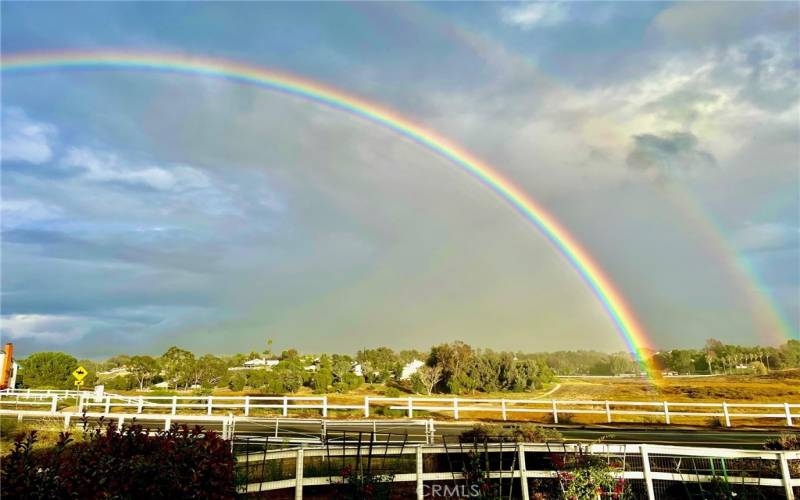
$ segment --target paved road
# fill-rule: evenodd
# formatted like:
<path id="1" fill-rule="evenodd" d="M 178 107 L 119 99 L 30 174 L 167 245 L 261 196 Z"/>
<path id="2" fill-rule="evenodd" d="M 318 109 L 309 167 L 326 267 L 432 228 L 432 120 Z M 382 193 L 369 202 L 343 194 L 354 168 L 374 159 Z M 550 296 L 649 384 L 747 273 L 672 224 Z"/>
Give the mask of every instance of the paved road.
<path id="1" fill-rule="evenodd" d="M 761 449 L 764 441 L 779 436 L 780 432 L 773 430 L 713 430 L 677 427 L 671 428 L 638 427 L 599 427 L 585 428 L 574 426 L 562 426 L 557 428 L 568 442 L 594 442 L 600 440 L 607 443 L 642 443 L 693 446 Z M 395 423 L 391 424 L 379 424 L 377 431 L 380 439 L 389 439 L 401 442 L 407 433 L 409 442 L 425 442 L 425 429 L 423 425 Z M 328 421 L 326 430 L 329 438 L 341 439 L 347 431 L 347 439 L 357 439 L 359 430 L 363 432 L 363 439 L 367 439 L 371 429 L 370 425 Z M 289 436 L 313 438 L 320 438 L 320 425 L 311 423 L 297 424 L 282 421 L 279 427 L 279 436 Z M 449 441 L 472 427 L 472 423 L 434 423 L 436 441 L 440 441 L 443 437 Z M 274 436 L 274 423 L 266 424 L 246 423 L 237 423 L 236 430 L 237 436 Z"/>
<path id="2" fill-rule="evenodd" d="M 673 445 L 760 449 L 764 441 L 779 436 L 782 431 L 773 429 L 705 429 L 676 426 L 596 426 L 588 427 L 563 425 L 555 426 L 569 442 L 595 442 L 600 440 L 607 443 L 643 443 Z M 365 441 L 374 430 L 380 441 L 388 440 L 396 442 L 425 443 L 428 437 L 425 420 L 383 420 L 367 421 L 327 420 L 324 425 L 327 437 L 332 440 L 356 440 L 360 431 Z M 279 441 L 290 439 L 295 442 L 320 442 L 323 431 L 322 420 L 304 420 L 280 419 L 276 433 L 275 419 L 236 418 L 235 435 L 237 439 L 252 438 L 259 441 L 268 438 Z M 434 440 L 439 443 L 443 439 L 454 442 L 456 437 L 473 426 L 473 422 L 434 422 Z M 174 422 L 221 431 L 221 424 L 192 420 L 191 416 L 180 415 L 173 417 Z M 164 425 L 157 422 L 142 422 L 145 427 L 158 428 Z"/>

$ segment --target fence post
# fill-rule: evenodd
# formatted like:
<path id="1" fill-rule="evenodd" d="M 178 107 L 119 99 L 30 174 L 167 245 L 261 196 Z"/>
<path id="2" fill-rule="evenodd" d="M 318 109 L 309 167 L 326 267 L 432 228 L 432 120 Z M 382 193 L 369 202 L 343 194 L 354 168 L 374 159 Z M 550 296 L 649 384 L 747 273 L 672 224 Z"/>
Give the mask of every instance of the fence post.
<path id="1" fill-rule="evenodd" d="M 790 471 L 785 453 L 779 452 L 776 454 L 780 464 L 781 475 L 785 493 L 787 500 L 793 500 L 795 498 L 791 482 L 791 476 Z"/>
<path id="2" fill-rule="evenodd" d="M 453 403 L 454 419 L 458 420 L 459 418 L 458 398 L 454 398 Z"/>
<path id="3" fill-rule="evenodd" d="M 612 421 L 612 417 L 610 407 L 610 405 L 608 401 L 605 401 L 605 408 L 607 420 L 607 423 L 611 423 Z"/>
<path id="4" fill-rule="evenodd" d="M 212 415 L 213 403 L 213 396 L 209 395 L 207 401 L 207 415 Z"/>
<path id="5" fill-rule="evenodd" d="M 424 462 L 423 457 L 423 453 L 421 445 L 417 445 L 416 454 L 416 494 L 417 500 L 424 500 L 423 472 L 423 466 Z"/>
<path id="6" fill-rule="evenodd" d="M 106 396 L 106 401 L 104 409 L 104 413 L 106 414 L 110 413 L 111 401 L 111 396 Z"/>
<path id="7" fill-rule="evenodd" d="M 655 500 L 654 487 L 650 468 L 649 455 L 647 450 L 646 445 L 640 445 L 640 450 L 642 462 L 643 475 L 646 486 L 647 496 L 648 500 Z"/>
<path id="8" fill-rule="evenodd" d="M 59 396 L 55 395 L 53 396 L 52 397 L 51 408 L 51 412 L 55 412 L 57 411 L 57 407 L 58 397 Z"/>
<path id="9" fill-rule="evenodd" d="M 501 400 L 501 406 L 502 418 L 505 422 L 507 419 L 506 400 L 504 399 Z"/>
<path id="10" fill-rule="evenodd" d="M 117 432 L 120 433 L 122 433 L 122 429 L 124 422 L 125 419 L 124 416 L 120 416 L 118 420 Z"/>
<path id="11" fill-rule="evenodd" d="M 244 414 L 245 416 L 249 416 L 250 402 L 250 397 L 249 395 L 244 397 Z"/>
<path id="12" fill-rule="evenodd" d="M 167 431 L 170 429 L 171 425 L 171 419 L 169 418 L 165 418 L 165 421 L 164 430 Z"/>
<path id="13" fill-rule="evenodd" d="M 724 418 L 726 427 L 731 427 L 730 418 L 727 402 L 723 402 L 722 405 Z"/>
<path id="14" fill-rule="evenodd" d="M 557 405 L 555 400 L 551 400 L 552 406 L 553 420 L 555 424 L 558 424 L 558 418 Z"/>
<path id="15" fill-rule="evenodd" d="M 369 407 L 370 397 L 365 395 L 364 400 L 364 414 L 365 418 L 369 418 Z"/>
<path id="16" fill-rule="evenodd" d="M 327 396 L 323 396 L 323 401 L 322 414 L 323 418 L 327 418 L 328 414 L 328 401 Z"/>
<path id="17" fill-rule="evenodd" d="M 408 397 L 407 400 L 407 414 L 408 418 L 412 418 L 413 416 L 413 402 L 412 397 Z"/>
<path id="18" fill-rule="evenodd" d="M 288 397 L 284 395 L 283 400 L 282 415 L 284 416 L 288 416 Z M 327 411 L 325 408 L 323 411 L 323 416 L 325 416 Z"/>
<path id="19" fill-rule="evenodd" d="M 177 407 L 177 396 L 173 396 L 172 402 L 171 413 L 173 415 L 177 414 L 176 413 Z"/>
<path id="20" fill-rule="evenodd" d="M 69 428 L 70 423 L 70 419 L 71 415 L 70 414 L 66 414 L 64 418 L 64 429 L 66 432 Z"/>
<path id="21" fill-rule="evenodd" d="M 143 400 L 143 396 L 140 395 L 138 399 L 137 412 L 137 414 L 141 414 L 143 410 L 143 405 L 144 401 Z"/>
<path id="22" fill-rule="evenodd" d="M 520 476 L 520 483 L 521 493 L 523 500 L 529 500 L 529 496 L 528 483 L 524 444 L 518 444 L 518 460 Z"/>
<path id="23" fill-rule="evenodd" d="M 303 457 L 304 451 L 302 447 L 297 449 L 296 463 L 295 486 L 295 500 L 301 500 L 303 496 Z"/>
<path id="24" fill-rule="evenodd" d="M 84 403 L 84 397 L 82 394 L 79 398 L 78 405 L 78 413 L 83 413 Z"/>
<path id="25" fill-rule="evenodd" d="M 785 401 L 784 406 L 787 426 L 791 427 L 793 426 L 792 415 L 790 409 L 789 403 Z"/>
<path id="26" fill-rule="evenodd" d="M 670 423 L 669 404 L 666 400 L 663 403 L 663 408 L 665 420 L 665 422 L 668 426 Z"/>

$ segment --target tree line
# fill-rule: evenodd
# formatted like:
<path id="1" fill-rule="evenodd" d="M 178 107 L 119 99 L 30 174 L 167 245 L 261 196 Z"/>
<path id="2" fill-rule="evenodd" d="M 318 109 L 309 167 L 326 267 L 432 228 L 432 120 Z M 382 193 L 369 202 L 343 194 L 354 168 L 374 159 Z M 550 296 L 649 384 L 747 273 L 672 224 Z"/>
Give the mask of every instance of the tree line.
<path id="1" fill-rule="evenodd" d="M 86 388 L 102 382 L 108 390 L 144 390 L 160 384 L 164 389 L 209 391 L 224 388 L 234 391 L 252 390 L 270 394 L 294 393 L 305 388 L 317 393 L 352 391 L 365 383 L 387 385 L 387 393 L 398 392 L 465 394 L 500 392 L 526 392 L 543 387 L 560 375 L 617 375 L 642 373 L 639 364 L 627 353 L 605 353 L 594 351 L 561 351 L 549 353 L 496 352 L 489 349 L 478 349 L 460 341 L 436 345 L 427 352 L 412 350 L 396 351 L 387 347 L 360 350 L 353 356 L 342 354 L 303 355 L 293 348 L 275 354 L 269 341 L 265 351 L 221 356 L 206 354 L 199 356 L 173 345 L 160 356 L 140 355 L 118 355 L 101 362 L 86 359 L 79 360 L 63 352 L 37 352 L 20 361 L 19 384 L 24 387 L 41 388 L 73 388 L 72 371 L 80 365 L 87 369 Z M 800 341 L 792 340 L 778 347 L 744 347 L 709 339 L 703 349 L 679 349 L 653 353 L 649 361 L 657 370 L 682 374 L 702 374 L 765 373 L 769 370 L 800 367 Z M 262 369 L 242 369 L 245 362 L 254 359 L 272 359 L 272 366 Z M 421 366 L 409 377 L 403 377 L 403 368 L 416 359 Z"/>

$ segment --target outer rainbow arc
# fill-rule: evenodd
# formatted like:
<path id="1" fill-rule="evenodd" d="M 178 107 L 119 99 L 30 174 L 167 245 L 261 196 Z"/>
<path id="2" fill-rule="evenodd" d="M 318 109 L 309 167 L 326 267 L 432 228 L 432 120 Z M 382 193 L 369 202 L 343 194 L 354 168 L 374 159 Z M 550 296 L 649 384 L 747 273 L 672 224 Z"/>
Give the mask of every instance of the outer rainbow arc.
<path id="1" fill-rule="evenodd" d="M 193 57 L 182 55 L 103 51 L 96 52 L 20 53 L 5 56 L 0 63 L 3 72 L 40 71 L 50 69 L 100 69 L 109 68 L 166 71 L 213 77 L 254 85 L 292 95 L 352 114 L 396 132 L 455 164 L 500 196 L 536 227 L 567 260 L 598 298 L 631 352 L 650 371 L 643 349 L 650 347 L 650 343 L 638 321 L 618 291 L 599 266 L 556 219 L 493 168 L 436 134 L 385 108 L 306 79 L 229 61 Z"/>

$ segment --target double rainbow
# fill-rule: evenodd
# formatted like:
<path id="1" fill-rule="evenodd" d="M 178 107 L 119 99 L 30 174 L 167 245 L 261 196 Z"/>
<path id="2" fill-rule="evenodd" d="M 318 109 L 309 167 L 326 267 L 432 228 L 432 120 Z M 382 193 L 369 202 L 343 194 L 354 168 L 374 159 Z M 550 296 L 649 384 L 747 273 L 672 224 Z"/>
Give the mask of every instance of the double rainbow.
<path id="1" fill-rule="evenodd" d="M 109 69 L 148 70 L 210 77 L 259 87 L 297 97 L 356 116 L 397 133 L 451 162 L 501 197 L 539 230 L 563 256 L 590 288 L 603 306 L 629 350 L 649 373 L 645 349 L 650 347 L 650 343 L 628 304 L 600 267 L 587 252 L 552 215 L 496 170 L 446 139 L 386 108 L 304 78 L 226 60 L 193 57 L 184 55 L 115 51 L 95 52 L 68 52 L 22 53 L 5 55 L 0 63 L 3 73 L 24 73 L 55 69 Z"/>

